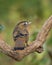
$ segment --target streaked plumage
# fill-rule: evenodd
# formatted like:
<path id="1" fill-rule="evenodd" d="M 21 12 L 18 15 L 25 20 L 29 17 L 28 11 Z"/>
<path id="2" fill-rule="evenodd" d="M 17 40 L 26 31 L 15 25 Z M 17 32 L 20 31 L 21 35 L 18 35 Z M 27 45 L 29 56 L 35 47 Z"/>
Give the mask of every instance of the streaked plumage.
<path id="1" fill-rule="evenodd" d="M 15 43 L 14 50 L 22 50 L 27 46 L 28 46 L 29 33 L 27 29 L 27 28 L 29 24 L 29 22 L 25 21 L 21 21 L 23 22 L 18 23 L 15 28 L 13 32 L 13 38 Z"/>

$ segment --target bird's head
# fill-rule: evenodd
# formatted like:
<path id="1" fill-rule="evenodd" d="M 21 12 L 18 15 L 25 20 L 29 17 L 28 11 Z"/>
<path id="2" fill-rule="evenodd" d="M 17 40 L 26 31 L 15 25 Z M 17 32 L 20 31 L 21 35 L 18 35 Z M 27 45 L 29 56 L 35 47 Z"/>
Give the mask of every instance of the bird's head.
<path id="1" fill-rule="evenodd" d="M 23 21 L 19 23 L 18 22 L 18 26 L 21 28 L 27 28 L 31 23 L 32 22 Z"/>

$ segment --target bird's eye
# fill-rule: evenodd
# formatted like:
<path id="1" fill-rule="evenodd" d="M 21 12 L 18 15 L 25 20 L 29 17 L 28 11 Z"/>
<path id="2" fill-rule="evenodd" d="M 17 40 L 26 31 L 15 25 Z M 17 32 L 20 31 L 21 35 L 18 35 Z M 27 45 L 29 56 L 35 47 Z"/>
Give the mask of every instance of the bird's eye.
<path id="1" fill-rule="evenodd" d="M 25 22 L 24 25 L 27 25 L 29 23 Z"/>

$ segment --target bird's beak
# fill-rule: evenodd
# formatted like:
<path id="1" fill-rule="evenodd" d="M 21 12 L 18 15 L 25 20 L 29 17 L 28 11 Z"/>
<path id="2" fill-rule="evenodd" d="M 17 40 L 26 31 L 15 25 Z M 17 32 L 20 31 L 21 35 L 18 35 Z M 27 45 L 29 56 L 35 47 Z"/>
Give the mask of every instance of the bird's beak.
<path id="1" fill-rule="evenodd" d="M 33 22 L 28 22 L 28 24 L 31 24 Z"/>

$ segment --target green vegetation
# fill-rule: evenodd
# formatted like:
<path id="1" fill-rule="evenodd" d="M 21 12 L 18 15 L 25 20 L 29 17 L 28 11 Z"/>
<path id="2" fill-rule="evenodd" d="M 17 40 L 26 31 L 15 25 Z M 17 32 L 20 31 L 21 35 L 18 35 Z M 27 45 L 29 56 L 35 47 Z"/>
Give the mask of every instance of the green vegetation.
<path id="1" fill-rule="evenodd" d="M 14 46 L 13 38 L 12 37 L 12 33 L 15 26 L 19 21 L 23 20 L 27 20 L 32 22 L 32 23 L 29 28 L 30 37 L 29 42 L 33 41 L 36 37 L 36 36 L 41 28 L 44 22 L 48 17 L 52 15 L 52 0 L 0 0 L 0 38 L 3 38 L 6 42 L 12 46 Z M 48 50 L 51 54 L 52 52 L 52 32 L 51 30 L 49 36 L 48 34 L 48 39 L 46 41 L 44 45 L 45 51 L 44 52 L 40 54 L 36 53 L 33 53 L 24 58 L 21 62 L 17 62 L 12 59 L 9 57 L 1 53 L 0 54 L 0 65 L 51 65 L 52 61 L 52 60 L 49 55 Z"/>

